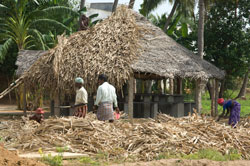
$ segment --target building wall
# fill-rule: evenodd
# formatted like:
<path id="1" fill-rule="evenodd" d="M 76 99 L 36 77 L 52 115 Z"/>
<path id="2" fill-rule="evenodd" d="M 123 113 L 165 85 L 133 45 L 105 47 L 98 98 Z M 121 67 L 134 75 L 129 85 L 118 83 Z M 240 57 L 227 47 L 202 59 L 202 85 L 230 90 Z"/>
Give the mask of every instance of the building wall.
<path id="1" fill-rule="evenodd" d="M 93 14 L 99 13 L 98 14 L 100 15 L 94 19 L 93 20 L 93 21 L 97 20 L 104 19 L 110 16 L 112 12 L 111 13 L 112 9 L 113 3 L 86 3 L 87 12 L 86 15 L 89 16 Z"/>

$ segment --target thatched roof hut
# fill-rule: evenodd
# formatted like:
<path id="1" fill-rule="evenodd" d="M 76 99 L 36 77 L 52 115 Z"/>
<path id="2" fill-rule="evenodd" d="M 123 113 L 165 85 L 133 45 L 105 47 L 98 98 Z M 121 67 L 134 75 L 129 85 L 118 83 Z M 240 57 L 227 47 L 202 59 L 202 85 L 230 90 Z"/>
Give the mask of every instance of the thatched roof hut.
<path id="1" fill-rule="evenodd" d="M 202 59 L 197 56 L 192 52 L 181 45 L 168 36 L 158 27 L 157 27 L 147 20 L 146 18 L 139 14 L 134 12 L 134 17 L 135 15 L 137 25 L 142 27 L 151 31 L 152 32 L 145 32 L 142 39 L 140 37 L 140 41 L 143 51 L 137 62 L 132 65 L 133 71 L 138 72 L 149 73 L 164 77 L 171 78 L 177 77 L 182 78 L 189 78 L 207 80 L 211 78 L 223 79 L 225 75 L 223 71 L 222 71 L 212 64 Z"/>
<path id="2" fill-rule="evenodd" d="M 73 85 L 73 81 L 75 77 L 79 76 L 83 77 L 86 83 L 88 88 L 95 88 L 98 74 L 103 73 L 107 73 L 110 82 L 120 89 L 132 74 L 135 73 L 135 77 L 140 77 L 144 75 L 149 75 L 153 78 L 172 78 L 176 77 L 181 78 L 188 78 L 206 80 L 210 78 L 222 79 L 224 76 L 224 72 L 208 62 L 201 59 L 193 53 L 176 42 L 165 34 L 162 30 L 151 23 L 143 16 L 123 6 L 108 18 L 87 31 L 80 31 L 67 38 L 62 36 L 60 37 L 58 46 L 48 52 L 40 53 L 42 52 L 24 51 L 20 52 L 19 56 L 41 56 L 25 74 L 25 82 L 29 87 L 38 83 L 44 88 L 53 90 L 58 89 L 71 89 Z M 22 62 L 26 63 L 25 58 L 21 58 L 17 65 L 19 66 L 18 71 L 23 71 Z"/>

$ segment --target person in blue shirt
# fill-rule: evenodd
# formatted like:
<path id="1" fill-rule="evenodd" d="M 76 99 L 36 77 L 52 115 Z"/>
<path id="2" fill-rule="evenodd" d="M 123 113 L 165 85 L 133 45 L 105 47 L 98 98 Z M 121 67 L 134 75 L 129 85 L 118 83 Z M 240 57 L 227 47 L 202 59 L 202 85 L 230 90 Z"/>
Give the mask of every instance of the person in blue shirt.
<path id="1" fill-rule="evenodd" d="M 233 127 L 237 127 L 236 126 L 238 123 L 240 119 L 240 116 L 241 106 L 237 101 L 233 100 L 229 100 L 225 101 L 223 98 L 219 98 L 217 101 L 218 104 L 222 106 L 223 106 L 223 111 L 221 115 L 219 117 L 218 121 L 219 121 L 221 117 L 227 117 L 230 112 L 229 118 L 229 122 L 227 123 Z M 226 109 L 227 111 L 225 116 L 224 116 L 225 112 Z"/>

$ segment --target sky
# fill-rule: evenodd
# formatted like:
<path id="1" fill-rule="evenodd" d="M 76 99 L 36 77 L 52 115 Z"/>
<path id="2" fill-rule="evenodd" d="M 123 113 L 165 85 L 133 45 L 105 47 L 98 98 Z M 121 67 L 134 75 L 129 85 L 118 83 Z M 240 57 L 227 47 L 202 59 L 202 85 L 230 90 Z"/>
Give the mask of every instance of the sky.
<path id="1" fill-rule="evenodd" d="M 173 5 L 169 4 L 167 0 L 161 4 L 156 10 L 151 13 L 155 15 L 158 14 L 159 16 L 165 13 L 169 14 L 171 10 L 172 6 Z M 137 11 L 139 11 L 140 7 L 140 6 L 143 2 L 143 0 L 135 0 L 134 8 L 133 9 Z M 114 0 L 86 0 L 87 3 L 98 2 L 114 2 Z M 119 4 L 127 4 L 128 6 L 129 0 L 119 0 Z"/>

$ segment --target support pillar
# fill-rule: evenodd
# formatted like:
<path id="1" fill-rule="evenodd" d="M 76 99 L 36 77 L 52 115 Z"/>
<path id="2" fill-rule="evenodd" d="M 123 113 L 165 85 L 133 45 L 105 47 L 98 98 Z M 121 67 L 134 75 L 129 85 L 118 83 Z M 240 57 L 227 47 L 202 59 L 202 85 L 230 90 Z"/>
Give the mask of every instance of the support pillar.
<path id="1" fill-rule="evenodd" d="M 177 94 L 183 95 L 181 94 L 183 94 L 182 89 L 182 79 L 181 78 L 177 78 Z"/>
<path id="2" fill-rule="evenodd" d="M 27 109 L 27 105 L 26 94 L 26 88 L 24 83 L 23 88 L 23 110 L 24 116 L 27 116 L 27 111 L 26 113 Z"/>
<path id="3" fill-rule="evenodd" d="M 215 81 L 213 78 L 211 81 L 211 116 L 215 116 Z"/>
<path id="4" fill-rule="evenodd" d="M 219 80 L 216 79 L 215 82 L 215 116 L 219 115 L 218 114 L 218 105 L 217 100 L 219 97 Z"/>
<path id="5" fill-rule="evenodd" d="M 169 79 L 169 86 L 170 94 L 173 95 L 174 93 L 174 79 L 170 78 Z"/>
<path id="6" fill-rule="evenodd" d="M 59 117 L 60 115 L 60 107 L 59 109 L 60 103 L 60 93 L 57 92 L 54 97 L 54 115 Z"/>
<path id="7" fill-rule="evenodd" d="M 129 119 L 133 119 L 133 113 L 134 115 L 133 108 L 133 102 L 134 92 L 133 94 L 134 90 L 134 79 L 133 75 L 129 78 L 128 85 L 128 113 Z"/>
<path id="8" fill-rule="evenodd" d="M 195 94 L 196 92 L 195 97 L 196 107 L 197 113 L 200 113 L 202 108 L 202 95 L 201 80 L 199 79 L 197 80 L 196 81 L 196 90 Z"/>
<path id="9" fill-rule="evenodd" d="M 55 114 L 54 106 L 55 108 L 54 100 L 51 100 L 50 103 L 50 115 L 52 116 L 56 115 Z"/>

